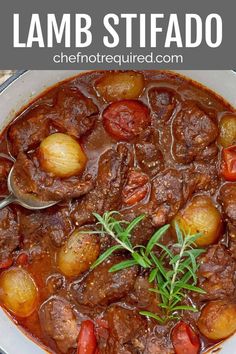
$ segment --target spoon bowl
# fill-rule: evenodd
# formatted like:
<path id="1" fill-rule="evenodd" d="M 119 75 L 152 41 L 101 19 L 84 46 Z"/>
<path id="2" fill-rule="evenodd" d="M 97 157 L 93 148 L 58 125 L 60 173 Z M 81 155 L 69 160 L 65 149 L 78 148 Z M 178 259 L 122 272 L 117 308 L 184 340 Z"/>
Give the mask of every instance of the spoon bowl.
<path id="1" fill-rule="evenodd" d="M 7 197 L 0 201 L 0 210 L 9 204 L 13 203 L 18 204 L 27 209 L 32 210 L 39 210 L 43 209 L 48 208 L 58 203 L 58 201 L 43 201 L 41 200 L 36 196 L 32 194 L 28 193 L 21 193 L 17 187 L 16 185 L 13 177 L 14 165 L 13 165 L 9 173 L 8 177 L 7 182 L 9 193 Z"/>

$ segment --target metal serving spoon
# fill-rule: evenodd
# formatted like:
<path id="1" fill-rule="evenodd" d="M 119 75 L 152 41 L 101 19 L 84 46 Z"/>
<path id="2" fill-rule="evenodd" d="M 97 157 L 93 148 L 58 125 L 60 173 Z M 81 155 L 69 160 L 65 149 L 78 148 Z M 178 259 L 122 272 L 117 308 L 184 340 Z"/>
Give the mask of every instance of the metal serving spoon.
<path id="1" fill-rule="evenodd" d="M 7 197 L 0 201 L 0 210 L 9 204 L 14 203 L 21 205 L 25 208 L 32 210 L 38 210 L 47 208 L 52 206 L 58 203 L 58 201 L 42 201 L 38 198 L 30 194 L 25 193 L 25 194 L 19 192 L 19 191 L 16 185 L 15 185 L 13 176 L 14 164 L 9 173 L 7 181 L 8 189 L 10 194 Z"/>

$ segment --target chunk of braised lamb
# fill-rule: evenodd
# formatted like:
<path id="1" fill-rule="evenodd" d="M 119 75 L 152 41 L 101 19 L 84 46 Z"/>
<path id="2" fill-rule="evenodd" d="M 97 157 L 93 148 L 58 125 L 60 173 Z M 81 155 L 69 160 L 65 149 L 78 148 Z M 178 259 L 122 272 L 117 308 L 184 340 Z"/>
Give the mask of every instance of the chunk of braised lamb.
<path id="1" fill-rule="evenodd" d="M 155 326 L 153 322 L 148 330 L 146 319 L 138 314 L 136 310 L 127 309 L 117 305 L 112 306 L 106 311 L 105 316 L 108 321 L 109 336 L 106 345 L 100 346 L 99 351 L 103 354 L 134 354 L 138 353 L 151 354 L 174 354 L 174 351 L 168 335 L 171 329 L 164 326 Z"/>
<path id="2" fill-rule="evenodd" d="M 147 228 L 148 231 L 146 235 L 146 241 L 151 236 L 150 232 L 153 230 L 150 226 L 155 227 L 155 228 L 163 225 L 171 220 L 177 213 L 191 196 L 193 194 L 202 190 L 206 190 L 211 186 L 212 180 L 205 173 L 196 171 L 196 170 L 193 166 L 192 168 L 183 170 L 167 169 L 156 176 L 152 181 L 151 193 L 149 202 L 141 206 L 134 207 L 130 210 L 121 213 L 129 217 L 130 219 L 133 214 L 133 218 L 143 213 L 147 215 L 146 219 L 142 220 L 144 225 L 138 225 L 137 230 L 134 230 L 134 235 L 138 233 L 139 226 L 142 233 L 142 227 L 144 227 L 144 236 Z M 147 223 L 149 223 L 149 228 Z M 215 187 L 217 187 L 216 183 Z"/>
<path id="3" fill-rule="evenodd" d="M 157 314 L 161 312 L 160 308 L 158 305 L 160 301 L 159 295 L 149 290 L 151 286 L 149 281 L 148 280 L 148 276 L 143 275 L 139 275 L 136 279 L 133 290 L 128 296 L 126 301 L 130 302 L 135 305 L 135 306 L 141 310 L 144 310 L 152 312 Z"/>
<path id="4" fill-rule="evenodd" d="M 41 105 L 32 109 L 14 122 L 10 127 L 8 133 L 9 138 L 11 145 L 11 151 L 14 156 L 17 156 L 20 151 L 26 151 L 34 149 L 41 143 L 41 141 L 49 135 L 51 130 L 50 126 L 50 122 L 48 118 L 50 117 L 50 111 L 48 106 L 41 106 Z"/>
<path id="5" fill-rule="evenodd" d="M 122 190 L 126 180 L 128 170 L 132 163 L 132 155 L 126 145 L 121 144 L 116 148 L 110 149 L 103 153 L 99 160 L 98 167 L 98 173 L 95 188 L 82 198 L 78 203 L 73 214 L 73 218 L 77 226 L 80 226 L 87 223 L 93 222 L 94 218 L 92 214 L 94 212 L 101 214 L 106 211 L 119 209 L 122 198 Z"/>
<path id="6" fill-rule="evenodd" d="M 25 248 L 29 249 L 33 247 L 34 246 L 40 246 L 46 241 L 44 237 L 43 236 L 43 215 L 41 212 L 37 212 L 29 213 L 26 210 L 25 214 L 23 211 L 19 214 L 19 218 L 20 232 L 22 236 L 22 246 Z"/>
<path id="7" fill-rule="evenodd" d="M 65 205 L 63 206 L 56 206 L 45 211 L 31 212 L 24 212 L 20 213 L 20 217 L 19 221 L 20 225 L 20 232 L 22 236 L 23 240 L 22 240 L 24 247 L 29 248 L 33 245 L 43 245 L 45 241 L 46 245 L 49 238 L 53 245 L 57 247 L 62 246 L 74 228 L 70 219 L 70 210 L 69 206 Z"/>
<path id="8" fill-rule="evenodd" d="M 227 232 L 229 240 L 228 239 L 229 244 L 229 247 L 233 257 L 236 259 L 236 225 L 230 222 L 228 222 L 227 225 Z"/>
<path id="9" fill-rule="evenodd" d="M 218 176 L 218 172 L 217 161 L 207 164 L 205 163 L 196 162 L 192 164 L 187 168 L 182 169 L 181 171 L 184 183 L 183 184 L 183 193 L 185 200 L 190 197 L 195 193 L 202 191 L 207 191 L 213 195 L 218 190 L 220 181 Z"/>
<path id="10" fill-rule="evenodd" d="M 134 266 L 127 269 L 124 269 L 117 272 L 109 272 L 109 269 L 114 265 L 119 263 L 125 259 L 124 257 L 116 255 L 111 257 L 89 273 L 87 276 L 78 282 L 75 282 L 72 287 L 72 292 L 75 299 L 79 304 L 87 306 L 94 307 L 98 305 L 107 305 L 115 301 L 119 300 L 127 295 L 133 288 L 138 271 L 138 267 Z"/>
<path id="11" fill-rule="evenodd" d="M 137 349 L 134 345 L 135 338 L 137 338 L 142 334 L 147 331 L 147 323 L 144 317 L 140 316 L 137 311 L 128 309 L 117 305 L 109 307 L 105 314 L 105 317 L 108 323 L 108 327 L 109 335 L 106 345 L 98 347 L 101 354 L 121 354 L 136 353 Z"/>
<path id="12" fill-rule="evenodd" d="M 187 198 L 191 196 L 194 192 L 198 192 L 203 190 L 207 190 L 210 183 L 210 176 L 207 176 L 209 175 L 198 172 L 194 172 L 196 171 L 192 168 L 190 169 L 182 170 L 184 182 L 184 186 L 183 193 L 184 197 Z"/>
<path id="13" fill-rule="evenodd" d="M 199 257 L 198 261 L 200 265 L 198 272 L 198 285 L 207 292 L 204 294 L 193 294 L 201 300 L 214 300 L 227 298 L 227 299 L 231 298 L 235 296 L 236 278 L 236 261 L 232 256 L 230 251 L 223 245 L 218 244 L 210 246 L 207 250 L 203 255 Z"/>
<path id="14" fill-rule="evenodd" d="M 233 256 L 236 260 L 236 184 L 232 183 L 227 183 L 221 188 L 220 193 L 218 198 L 220 203 L 222 204 L 223 211 L 225 215 L 227 223 L 227 228 L 229 239 L 229 246 Z"/>
<path id="15" fill-rule="evenodd" d="M 191 184 L 191 181 L 195 180 L 196 186 L 195 192 L 197 192 L 201 190 L 209 190 L 210 193 L 213 194 L 218 190 L 220 181 L 218 173 L 218 164 L 217 160 L 213 160 L 213 161 L 207 163 L 201 162 L 194 162 L 194 166 L 193 175 L 192 177 L 190 173 L 189 180 Z"/>
<path id="16" fill-rule="evenodd" d="M 8 207 L 4 207 L 6 208 L 0 210 L 0 267 L 5 265 L 4 264 L 11 258 L 11 253 L 19 246 L 20 240 L 19 225 L 18 227 L 17 217 L 13 211 Z"/>
<path id="17" fill-rule="evenodd" d="M 199 153 L 195 158 L 195 161 L 204 162 L 211 162 L 217 158 L 219 150 L 217 145 L 215 142 L 206 147 L 201 151 Z"/>
<path id="18" fill-rule="evenodd" d="M 220 191 L 219 200 L 221 201 L 223 210 L 228 221 L 229 221 L 236 225 L 236 184 L 232 183 L 227 183 L 222 187 Z"/>
<path id="19" fill-rule="evenodd" d="M 54 295 L 61 292 L 62 290 L 66 288 L 66 277 L 59 273 L 53 273 L 48 276 L 46 280 L 46 288 L 48 292 L 49 295 Z"/>
<path id="20" fill-rule="evenodd" d="M 7 195 L 8 194 L 7 179 L 8 175 L 13 164 L 13 162 L 6 158 L 0 157 L 0 195 L 3 196 Z"/>
<path id="21" fill-rule="evenodd" d="M 53 109 L 51 118 L 54 124 L 60 132 L 65 132 L 78 138 L 86 134 L 92 129 L 98 114 L 98 109 L 97 107 L 90 98 L 84 96 L 77 88 L 69 87 L 65 87 L 60 89 L 57 95 L 56 105 Z"/>
<path id="22" fill-rule="evenodd" d="M 46 212 L 44 212 L 42 216 L 43 216 L 44 223 L 43 228 L 44 235 L 48 235 L 52 242 L 54 246 L 60 247 L 66 240 L 74 228 L 70 218 L 70 210 L 68 206 L 57 206 L 53 208 L 52 208 Z"/>
<path id="23" fill-rule="evenodd" d="M 173 347 L 169 338 L 169 334 L 171 330 L 171 328 L 170 327 L 162 326 L 157 326 L 158 328 L 154 327 L 152 331 L 146 334 L 145 333 L 142 335 L 134 339 L 133 344 L 136 349 L 135 353 L 152 354 L 175 354 Z"/>
<path id="24" fill-rule="evenodd" d="M 165 122 L 169 120 L 176 106 L 177 100 L 177 94 L 172 90 L 168 88 L 162 87 L 154 87 L 150 89 L 148 93 L 149 103 L 153 112 L 155 113 L 155 116 Z"/>
<path id="25" fill-rule="evenodd" d="M 151 128 L 146 130 L 140 135 L 136 144 L 135 145 L 135 152 L 137 161 L 141 169 L 147 174 L 151 177 L 153 177 L 162 170 L 164 169 L 164 161 L 163 156 L 158 143 L 158 134 L 157 129 Z"/>
<path id="26" fill-rule="evenodd" d="M 67 353 L 69 349 L 76 348 L 77 346 L 77 339 L 80 327 L 79 321 L 76 317 L 72 307 L 70 303 L 66 300 L 62 298 L 58 297 L 51 297 L 45 302 L 41 306 L 39 312 L 39 317 L 42 330 L 47 337 L 50 343 L 56 344 L 57 348 L 63 353 Z"/>
<path id="27" fill-rule="evenodd" d="M 149 210 L 149 214 L 152 219 L 153 226 L 160 226 L 164 224 L 173 217 L 177 213 L 184 203 L 187 196 L 184 196 L 184 190 L 185 186 L 183 177 L 181 172 L 173 169 L 168 169 L 163 172 L 156 177 L 153 181 L 151 194 L 150 201 L 148 206 Z"/>
<path id="28" fill-rule="evenodd" d="M 76 88 L 61 88 L 58 92 L 55 100 L 51 100 L 49 104 L 40 104 L 24 114 L 11 125 L 8 132 L 11 145 L 12 155 L 17 156 L 19 152 L 23 151 L 25 152 L 37 148 L 43 139 L 52 133 L 57 131 L 64 132 L 79 138 L 91 131 L 95 122 L 98 113 L 98 109 L 91 99 L 86 97 Z"/>
<path id="29" fill-rule="evenodd" d="M 121 218 L 131 222 L 136 217 L 142 214 L 147 216 L 137 225 L 132 234 L 132 242 L 135 244 L 145 244 L 152 235 L 156 228 L 165 224 L 177 213 L 189 196 L 187 192 L 187 188 L 182 171 L 178 171 L 174 169 L 166 169 L 152 180 L 150 199 L 145 205 L 136 205 L 131 208 L 127 209 L 121 211 Z"/>
<path id="30" fill-rule="evenodd" d="M 217 123 L 211 116 L 206 113 L 193 102 L 192 101 L 183 103 L 182 109 L 178 113 L 175 118 L 173 122 L 172 128 L 174 140 L 173 151 L 175 157 L 178 162 L 183 163 L 189 163 L 194 160 L 198 158 L 198 156 L 204 157 L 204 153 L 207 156 L 208 151 L 210 146 L 216 139 L 218 135 L 218 130 Z M 205 148 L 207 150 L 204 152 Z"/>
<path id="31" fill-rule="evenodd" d="M 18 188 L 20 193 L 24 194 L 26 193 L 30 194 L 35 195 L 42 200 L 53 200 L 57 201 L 65 199 L 77 198 L 91 190 L 93 186 L 93 182 L 89 176 L 74 176 L 66 179 L 62 179 L 50 176 L 49 174 L 41 170 L 38 159 L 35 155 L 31 156 L 21 152 L 18 156 L 16 161 L 14 170 L 13 175 L 14 181 Z"/>

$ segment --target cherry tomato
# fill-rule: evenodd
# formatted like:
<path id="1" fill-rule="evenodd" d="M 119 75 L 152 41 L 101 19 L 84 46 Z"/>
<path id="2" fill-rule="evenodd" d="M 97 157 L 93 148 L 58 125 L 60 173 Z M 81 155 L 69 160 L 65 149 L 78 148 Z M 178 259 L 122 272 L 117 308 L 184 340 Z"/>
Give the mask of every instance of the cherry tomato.
<path id="1" fill-rule="evenodd" d="M 148 108 L 140 101 L 130 100 L 121 100 L 113 103 L 108 106 L 103 113 L 103 123 L 106 130 L 110 135 L 116 139 L 121 140 L 128 141 L 138 135 L 146 128 L 150 125 L 151 121 Z"/>
<path id="2" fill-rule="evenodd" d="M 176 354 L 198 354 L 200 350 L 200 341 L 198 337 L 191 327 L 183 321 L 179 321 L 172 331 L 171 336 L 172 343 L 174 347 Z"/>
<path id="3" fill-rule="evenodd" d="M 142 200 L 147 194 L 149 189 L 148 183 L 148 179 L 149 180 L 147 175 L 139 171 L 131 170 L 129 173 L 128 177 L 128 181 L 122 192 L 123 198 L 124 203 L 130 206 L 135 204 Z"/>
<path id="4" fill-rule="evenodd" d="M 2 269 L 6 269 L 10 267 L 13 263 L 13 259 L 9 258 L 1 262 L 0 263 L 0 270 Z"/>
<path id="5" fill-rule="evenodd" d="M 236 181 L 236 145 L 223 149 L 222 154 L 222 160 L 221 169 L 221 173 L 224 178 L 229 181 Z"/>
<path id="6" fill-rule="evenodd" d="M 97 354 L 98 352 L 97 346 L 97 342 L 94 330 L 94 325 L 92 321 L 88 320 L 82 322 L 80 332 L 78 338 L 78 343 L 77 354 Z"/>
<path id="7" fill-rule="evenodd" d="M 28 262 L 28 255 L 26 253 L 22 253 L 18 256 L 16 261 L 17 265 L 21 265 L 22 266 L 27 264 Z"/>

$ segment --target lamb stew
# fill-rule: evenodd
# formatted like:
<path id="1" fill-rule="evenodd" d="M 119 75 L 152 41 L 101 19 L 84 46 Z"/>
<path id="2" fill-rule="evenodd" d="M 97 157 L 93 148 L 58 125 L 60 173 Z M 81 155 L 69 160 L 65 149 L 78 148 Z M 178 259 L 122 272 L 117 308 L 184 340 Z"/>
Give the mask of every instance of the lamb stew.
<path id="1" fill-rule="evenodd" d="M 31 211 L 15 204 L 0 210 L 0 303 L 18 325 L 51 353 L 66 354 L 191 354 L 202 353 L 236 332 L 236 112 L 227 102 L 206 88 L 172 72 L 158 71 L 94 71 L 85 73 L 59 84 L 45 92 L 21 111 L 2 133 L 0 139 L 0 192 L 2 197 L 7 195 L 7 177 L 15 158 L 14 179 L 21 193 L 28 193 L 44 201 L 59 201 L 56 205 L 42 211 Z"/>

